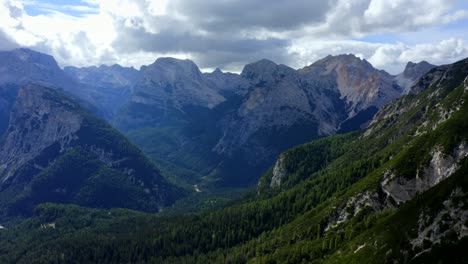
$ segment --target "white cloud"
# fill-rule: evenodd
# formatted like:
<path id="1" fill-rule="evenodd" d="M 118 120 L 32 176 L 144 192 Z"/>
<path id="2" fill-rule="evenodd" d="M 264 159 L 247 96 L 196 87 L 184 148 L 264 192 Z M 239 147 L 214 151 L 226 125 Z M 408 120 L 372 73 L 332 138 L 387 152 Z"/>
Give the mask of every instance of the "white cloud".
<path id="1" fill-rule="evenodd" d="M 298 62 L 291 65 L 297 68 L 306 66 L 319 59 L 328 55 L 336 55 L 344 53 L 348 53 L 359 54 L 360 58 L 367 59 L 375 68 L 384 69 L 393 74 L 397 74 L 401 72 L 408 61 L 418 62 L 425 60 L 433 64 L 441 64 L 450 63 L 468 57 L 468 43 L 461 39 L 456 39 L 452 38 L 431 44 L 424 44 L 408 45 L 401 43 L 392 44 L 384 43 L 369 43 L 360 41 L 346 40 L 321 40 L 313 42 L 309 39 L 295 41 L 289 48 L 289 52 L 292 58 L 291 62 Z"/>
<path id="2" fill-rule="evenodd" d="M 76 5 L 58 6 L 39 1 L 0 0 L 0 49 L 10 48 L 16 45 L 29 47 L 53 55 L 61 65 L 71 65 L 84 66 L 104 63 L 109 64 L 117 63 L 136 66 L 153 62 L 157 56 L 170 56 L 193 59 L 204 68 L 224 67 L 229 70 L 238 71 L 244 64 L 264 57 L 296 67 L 302 67 L 329 54 L 353 53 L 367 59 L 376 66 L 394 73 L 401 70 L 407 60 L 427 60 L 433 63 L 446 63 L 468 55 L 464 28 L 456 32 L 446 33 L 447 24 L 465 19 L 468 14 L 467 10 L 455 8 L 459 0 L 332 0 L 326 1 L 292 0 L 284 2 L 274 2 L 267 0 L 194 1 L 190 0 L 81 0 Z M 398 43 L 373 43 L 351 39 L 376 34 L 397 34 Z M 32 16 L 26 12 L 25 5 L 49 10 L 42 15 Z M 416 36 L 411 42 L 407 41 L 412 34 Z"/>

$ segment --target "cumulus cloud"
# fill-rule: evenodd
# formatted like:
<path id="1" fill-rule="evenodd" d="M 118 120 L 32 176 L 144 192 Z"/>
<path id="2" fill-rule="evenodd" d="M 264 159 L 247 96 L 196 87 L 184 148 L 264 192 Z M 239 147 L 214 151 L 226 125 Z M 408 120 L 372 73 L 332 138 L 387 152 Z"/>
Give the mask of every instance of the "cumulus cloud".
<path id="1" fill-rule="evenodd" d="M 460 0 L 357 0 L 353 1 L 343 0 L 314 1 L 306 0 L 271 1 L 263 0 L 242 1 L 238 0 L 200 1 L 182 0 L 81 0 L 79 4 L 58 6 L 42 1 L 0 0 L 0 49 L 8 49 L 18 46 L 25 46 L 52 54 L 62 65 L 76 65 L 81 66 L 118 63 L 135 66 L 151 63 L 159 56 L 169 56 L 192 59 L 203 68 L 219 67 L 238 72 L 244 64 L 263 58 L 300 68 L 328 54 L 353 53 L 367 59 L 376 66 L 395 73 L 409 60 L 428 60 L 433 63 L 446 63 L 468 55 L 466 39 L 450 37 L 435 41 L 408 44 L 403 40 L 393 43 L 382 41 L 365 42 L 365 36 L 376 34 L 409 34 L 413 32 L 420 34 L 426 30 L 442 33 L 451 23 L 466 20 L 468 11 L 457 7 Z M 31 6 L 43 13 L 33 15 L 30 11 Z"/>
<path id="2" fill-rule="evenodd" d="M 419 62 L 424 60 L 437 65 L 454 62 L 461 59 L 468 57 L 468 44 L 465 40 L 452 38 L 435 43 L 427 44 L 419 44 L 409 45 L 402 43 L 389 44 L 387 43 L 370 43 L 353 40 L 327 40 L 319 41 L 315 44 L 310 40 L 304 40 L 296 41 L 288 48 L 291 59 L 291 65 L 297 68 L 307 66 L 315 61 L 328 55 L 336 55 L 346 53 L 353 53 L 364 59 L 367 59 L 374 67 L 385 70 L 392 74 L 397 74 L 401 72 L 408 61 Z M 324 46 L 331 47 L 324 50 Z"/>

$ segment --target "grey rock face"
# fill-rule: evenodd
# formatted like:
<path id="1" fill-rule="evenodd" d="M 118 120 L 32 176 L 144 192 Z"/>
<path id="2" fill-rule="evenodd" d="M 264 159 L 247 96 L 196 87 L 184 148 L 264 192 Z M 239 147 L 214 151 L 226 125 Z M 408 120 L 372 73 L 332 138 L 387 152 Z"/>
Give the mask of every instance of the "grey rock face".
<path id="1" fill-rule="evenodd" d="M 29 82 L 33 82 L 41 85 L 45 85 L 53 87 L 60 87 L 67 86 L 67 83 L 70 79 L 66 77 L 58 66 L 55 60 L 52 56 L 40 53 L 27 49 L 16 49 L 12 51 L 6 51 L 0 52 L 0 84 L 4 84 L 13 83 L 23 85 Z"/>
<path id="2" fill-rule="evenodd" d="M 329 56 L 316 62 L 300 71 L 301 75 L 306 79 L 312 82 L 318 82 L 321 87 L 325 87 L 331 90 L 338 91 L 342 99 L 346 104 L 346 109 L 348 114 L 348 118 L 352 118 L 360 112 L 372 106 L 379 108 L 397 98 L 401 95 L 401 87 L 394 85 L 393 77 L 384 71 L 373 68 L 371 64 L 365 60 L 362 60 L 350 54 L 350 55 Z"/>
<path id="3" fill-rule="evenodd" d="M 270 187 L 272 188 L 276 188 L 281 186 L 281 183 L 283 179 L 287 174 L 287 173 L 284 162 L 284 157 L 285 156 L 281 155 L 280 156 L 276 162 L 274 167 L 273 169 L 272 178 L 270 183 Z"/>
<path id="4" fill-rule="evenodd" d="M 211 82 L 212 85 L 219 93 L 229 95 L 229 93 L 242 96 L 246 94 L 250 88 L 250 82 L 238 74 L 230 73 L 224 73 L 219 68 L 211 73 L 203 73 L 203 77 L 206 81 Z"/>
<path id="5" fill-rule="evenodd" d="M 0 146 L 0 218 L 18 215 L 29 215 L 37 204 L 48 202 L 68 203 L 100 208 L 119 207 L 154 212 L 171 203 L 181 194 L 180 190 L 167 183 L 158 170 L 142 153 L 109 125 L 85 110 L 73 101 L 55 90 L 35 85 L 28 85 L 20 89 L 11 112 L 5 137 Z"/>
<path id="6" fill-rule="evenodd" d="M 3 145 L 0 148 L 0 162 L 2 169 L 0 172 L 0 181 L 4 182 L 14 175 L 17 169 L 40 154 L 45 149 L 55 143 L 59 144 L 61 150 L 65 150 L 76 137 L 76 132 L 80 129 L 82 118 L 76 113 L 68 109 L 77 109 L 79 106 L 66 99 L 58 101 L 53 101 L 49 100 L 47 91 L 32 85 L 28 85 L 19 91 L 18 98 L 11 112 L 9 125 Z"/>
<path id="7" fill-rule="evenodd" d="M 310 131 L 310 135 L 328 135 L 335 132 L 344 115 L 334 96 L 325 90 L 304 81 L 295 70 L 283 65 L 277 65 L 270 61 L 264 60 L 246 66 L 241 75 L 251 82 L 252 87 L 234 116 L 224 122 L 223 136 L 214 149 L 218 153 L 230 154 L 240 146 L 248 146 L 251 150 L 253 146 L 258 146 L 258 151 L 267 154 L 277 155 L 276 150 L 272 153 L 269 146 L 263 146 L 259 143 L 252 142 L 254 135 L 260 131 L 289 128 L 296 124 L 314 124 L 315 129 Z"/>
<path id="8" fill-rule="evenodd" d="M 364 192 L 354 196 L 348 199 L 341 207 L 336 209 L 329 217 L 325 229 L 327 231 L 337 226 L 341 223 L 348 221 L 358 214 L 362 209 L 368 208 L 374 212 L 380 212 L 384 207 L 379 198 L 377 193 Z"/>
<path id="9" fill-rule="evenodd" d="M 137 84 L 132 98 L 132 102 L 150 105 L 154 105 L 161 109 L 165 109 L 169 106 L 179 109 L 186 105 L 192 105 L 212 108 L 226 99 L 218 93 L 215 88 L 208 83 L 204 81 L 201 73 L 197 66 L 192 61 L 186 60 L 180 60 L 169 58 L 159 58 L 156 62 L 146 67 L 142 67 L 142 80 Z"/>
<path id="10" fill-rule="evenodd" d="M 458 199 L 458 202 L 454 200 L 460 197 L 463 197 L 464 193 L 461 189 L 455 189 L 448 198 L 443 203 L 443 208 L 434 216 L 428 214 L 422 211 L 419 217 L 418 225 L 418 232 L 417 237 L 411 239 L 410 242 L 414 250 L 423 249 L 423 243 L 429 241 L 431 242 L 431 247 L 425 249 L 421 252 L 418 253 L 418 255 L 424 252 L 430 251 L 432 246 L 438 243 L 443 239 L 450 234 L 455 234 L 460 241 L 464 237 L 468 236 L 468 230 L 466 226 L 466 222 L 468 219 L 468 210 L 464 209 L 465 204 Z"/>
<path id="11" fill-rule="evenodd" d="M 404 72 L 396 76 L 395 75 L 395 80 L 398 85 L 403 88 L 403 94 L 407 94 L 410 90 L 413 85 L 425 74 L 435 67 L 435 65 L 433 65 L 425 61 L 422 61 L 418 63 L 408 62 L 408 63 L 405 68 Z"/>
<path id="12" fill-rule="evenodd" d="M 431 188 L 450 176 L 455 173 L 459 166 L 458 163 L 464 158 L 468 156 L 468 147 L 466 143 L 462 143 L 455 149 L 451 155 L 444 155 L 441 149 L 435 149 L 431 152 L 432 156 L 429 166 L 418 172 L 415 178 L 407 179 L 388 172 L 381 183 L 382 190 L 398 204 L 405 202 L 412 199 L 419 193 L 421 193 Z"/>

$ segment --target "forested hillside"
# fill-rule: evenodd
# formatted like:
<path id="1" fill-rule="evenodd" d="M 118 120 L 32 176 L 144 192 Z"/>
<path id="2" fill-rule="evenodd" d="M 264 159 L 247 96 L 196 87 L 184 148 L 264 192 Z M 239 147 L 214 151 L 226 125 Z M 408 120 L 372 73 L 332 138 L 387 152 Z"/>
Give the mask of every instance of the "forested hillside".
<path id="1" fill-rule="evenodd" d="M 467 234 L 468 204 L 468 147 L 466 143 L 468 139 L 468 59 L 456 63 L 435 68 L 425 75 L 410 91 L 408 95 L 383 108 L 365 131 L 333 136 L 299 146 L 282 154 L 274 166 L 261 179 L 256 190 L 241 200 L 224 208 L 188 215 L 152 215 L 123 210 L 92 210 L 73 206 L 46 204 L 35 209 L 35 216 L 17 227 L 0 232 L 1 261 L 7 263 L 128 263 L 314 263 L 462 263 L 468 261 L 464 249 L 468 244 Z"/>

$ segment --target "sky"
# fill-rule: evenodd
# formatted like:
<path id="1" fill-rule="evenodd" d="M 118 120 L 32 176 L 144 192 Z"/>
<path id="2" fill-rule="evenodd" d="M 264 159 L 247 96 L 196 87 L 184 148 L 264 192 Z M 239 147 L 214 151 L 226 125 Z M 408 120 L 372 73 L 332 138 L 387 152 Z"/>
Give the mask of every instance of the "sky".
<path id="1" fill-rule="evenodd" d="M 56 0 L 0 0 L 0 50 L 9 50 L 19 47 L 26 47 L 53 55 L 61 67 L 71 65 L 80 67 L 105 64 L 109 65 L 117 63 L 126 66 L 138 67 L 152 63 L 159 57 L 173 57 L 193 60 L 203 71 L 210 71 L 218 67 L 226 71 L 240 72 L 244 65 L 264 58 L 296 68 L 302 68 L 326 56 L 352 53 L 372 63 L 376 68 L 383 69 L 393 74 L 401 72 L 408 61 L 418 62 L 424 60 L 434 64 L 451 63 L 468 56 L 468 1 L 464 0 L 253 0 L 83 0 L 76 1 Z"/>

